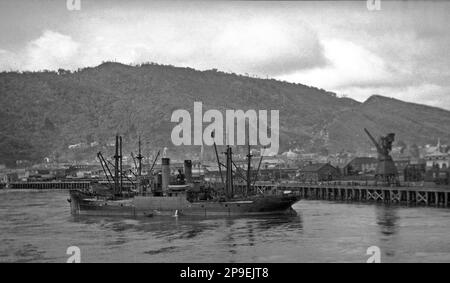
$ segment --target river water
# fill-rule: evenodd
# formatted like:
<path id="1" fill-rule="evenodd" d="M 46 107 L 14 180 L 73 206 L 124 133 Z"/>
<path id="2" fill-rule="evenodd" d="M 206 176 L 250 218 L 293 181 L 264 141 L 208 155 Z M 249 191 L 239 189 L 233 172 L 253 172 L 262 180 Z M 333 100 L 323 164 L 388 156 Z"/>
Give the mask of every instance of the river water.
<path id="1" fill-rule="evenodd" d="M 76 217 L 70 216 L 67 191 L 38 192 L 4 191 L 0 192 L 0 262 L 66 262 L 69 257 L 66 253 L 69 246 L 79 246 L 81 262 L 365 262 L 370 256 L 366 254 L 368 247 L 377 245 L 381 252 L 381 262 L 450 262 L 450 209 L 426 207 L 410 207 L 303 200 L 294 205 L 297 215 L 230 218 L 200 218 L 168 217 L 138 218 Z"/>

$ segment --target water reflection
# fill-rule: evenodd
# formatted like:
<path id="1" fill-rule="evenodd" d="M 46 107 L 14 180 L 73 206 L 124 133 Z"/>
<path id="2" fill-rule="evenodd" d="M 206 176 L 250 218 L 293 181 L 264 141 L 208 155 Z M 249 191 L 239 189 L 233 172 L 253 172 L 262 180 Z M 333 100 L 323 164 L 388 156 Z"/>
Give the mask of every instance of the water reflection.
<path id="1" fill-rule="evenodd" d="M 400 217 L 398 215 L 399 206 L 381 205 L 376 207 L 376 219 L 380 230 L 379 231 L 382 236 L 381 241 L 383 242 L 381 247 L 382 253 L 389 258 L 393 258 L 396 254 L 396 249 L 400 243 L 397 243 L 397 236 L 399 228 Z"/>
<path id="2" fill-rule="evenodd" d="M 209 262 L 213 261 L 234 262 L 308 262 L 339 261 L 362 262 L 366 260 L 366 248 L 373 245 L 379 246 L 382 252 L 382 262 L 417 261 L 450 261 L 450 240 L 449 236 L 450 210 L 433 208 L 335 203 L 316 201 L 306 201 L 295 205 L 298 215 L 283 215 L 240 217 L 167 217 L 157 216 L 148 218 L 72 217 L 67 202 L 67 193 L 52 192 L 35 194 L 16 192 L 0 195 L 0 261 L 8 262 L 21 261 L 38 261 L 65 262 L 67 246 L 76 245 L 82 249 L 83 262 Z"/>
<path id="3" fill-rule="evenodd" d="M 377 223 L 379 226 L 381 234 L 387 236 L 392 236 L 396 234 L 398 229 L 398 224 L 399 220 L 398 211 L 399 207 L 397 206 L 381 205 L 377 205 L 376 208 L 376 219 Z"/>
<path id="4" fill-rule="evenodd" d="M 82 224 L 90 227 L 95 226 L 101 230 L 110 230 L 116 232 L 120 237 L 124 237 L 127 232 L 139 232 L 150 233 L 155 238 L 191 239 L 196 238 L 205 233 L 220 230 L 226 231 L 225 235 L 226 241 L 233 242 L 235 236 L 244 237 L 249 239 L 249 244 L 254 245 L 255 234 L 269 231 L 286 232 L 295 230 L 302 231 L 303 228 L 301 215 L 297 214 L 293 215 L 272 215 L 245 217 L 189 217 L 185 216 L 181 217 L 170 217 L 158 216 L 150 218 L 137 218 L 129 219 L 117 217 L 104 217 L 98 216 L 94 217 L 86 216 L 75 216 L 71 217 L 71 221 L 78 224 Z"/>

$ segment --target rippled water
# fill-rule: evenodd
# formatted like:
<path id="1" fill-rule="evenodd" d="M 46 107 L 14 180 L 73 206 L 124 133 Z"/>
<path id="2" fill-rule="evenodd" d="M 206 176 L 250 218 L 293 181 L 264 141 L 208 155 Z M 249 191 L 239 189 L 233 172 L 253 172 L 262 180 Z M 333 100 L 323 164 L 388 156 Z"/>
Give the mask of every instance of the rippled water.
<path id="1" fill-rule="evenodd" d="M 298 215 L 292 216 L 273 216 L 234 218 L 190 218 L 160 217 L 131 219 L 98 217 L 71 217 L 67 198 L 69 193 L 64 191 L 42 192 L 22 192 L 0 191 L 0 262 L 65 262 L 69 256 L 65 253 L 69 246 L 78 246 L 81 250 L 81 262 L 365 262 L 368 258 L 366 251 L 369 246 L 378 246 L 381 250 L 381 262 L 450 262 L 450 209 L 423 207 L 407 207 L 365 204 L 352 204 L 317 201 L 301 201 L 293 206 Z"/>

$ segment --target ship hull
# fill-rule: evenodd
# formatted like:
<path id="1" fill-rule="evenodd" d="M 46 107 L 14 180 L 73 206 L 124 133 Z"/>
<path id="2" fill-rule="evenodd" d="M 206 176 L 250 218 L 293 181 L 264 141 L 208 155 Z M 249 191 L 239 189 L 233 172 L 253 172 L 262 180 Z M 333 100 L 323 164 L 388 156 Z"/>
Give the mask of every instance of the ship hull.
<path id="1" fill-rule="evenodd" d="M 173 215 L 212 216 L 226 216 L 247 215 L 270 214 L 276 214 L 289 212 L 292 204 L 298 201 L 298 197 L 265 196 L 267 197 L 260 197 L 248 198 L 241 200 L 220 202 L 216 201 L 194 202 L 190 202 L 180 197 L 136 197 L 134 200 L 137 214 L 152 213 L 162 215 Z"/>
<path id="2" fill-rule="evenodd" d="M 148 216 L 152 215 L 205 216 L 227 216 L 250 215 L 282 214 L 292 212 L 291 206 L 299 200 L 299 196 L 287 195 L 256 196 L 238 200 L 220 202 L 214 201 L 188 202 L 183 196 L 175 197 L 138 196 L 125 200 L 115 201 L 117 200 L 105 201 L 84 197 L 80 194 L 72 191 L 70 200 L 71 208 L 71 213 L 75 215 L 93 215 L 116 216 Z"/>

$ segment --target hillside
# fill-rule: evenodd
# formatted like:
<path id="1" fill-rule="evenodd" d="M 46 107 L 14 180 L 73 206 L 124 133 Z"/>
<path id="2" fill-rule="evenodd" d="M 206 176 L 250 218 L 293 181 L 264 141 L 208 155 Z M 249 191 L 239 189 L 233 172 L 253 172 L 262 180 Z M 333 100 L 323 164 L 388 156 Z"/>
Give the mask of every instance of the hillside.
<path id="1" fill-rule="evenodd" d="M 339 150 L 340 146 L 346 146 L 350 145 L 356 148 L 370 144 L 363 130 L 364 127 L 368 128 L 374 136 L 391 132 L 396 133 L 396 141 L 402 141 L 409 145 L 414 144 L 422 145 L 427 144 L 436 144 L 438 137 L 445 142 L 450 141 L 450 112 L 442 109 L 418 104 L 404 102 L 399 100 L 385 97 L 378 95 L 372 96 L 362 104 L 349 111 L 344 112 L 337 116 L 335 121 L 330 126 L 330 139 L 340 142 L 331 144 L 332 150 Z"/>
<path id="2" fill-rule="evenodd" d="M 135 149 L 138 134 L 143 137 L 145 152 L 171 145 L 170 134 L 174 124 L 169 121 L 173 110 L 180 109 L 192 110 L 194 101 L 202 101 L 204 110 L 211 109 L 280 109 L 280 138 L 281 150 L 297 146 L 309 151 L 338 150 L 354 150 L 370 146 L 361 129 L 366 126 L 376 134 L 392 131 L 397 133 L 402 141 L 420 143 L 431 142 L 440 136 L 443 141 L 450 140 L 450 112 L 439 109 L 376 96 L 363 103 L 346 98 L 338 98 L 335 94 L 311 87 L 268 79 L 261 79 L 220 72 L 214 70 L 204 71 L 153 64 L 131 66 L 115 63 L 105 63 L 94 68 L 85 68 L 72 73 L 62 70 L 58 72 L 27 72 L 21 73 L 9 72 L 0 74 L 0 163 L 12 164 L 18 159 L 39 160 L 47 156 L 60 159 L 82 159 L 95 156 L 97 150 L 110 151 L 104 147 L 113 140 L 114 133 L 122 133 L 127 152 Z M 171 154 L 190 153 L 199 153 L 198 147 L 192 147 L 172 149 Z M 73 150 L 67 147 L 81 143 L 92 144 L 89 148 Z"/>

